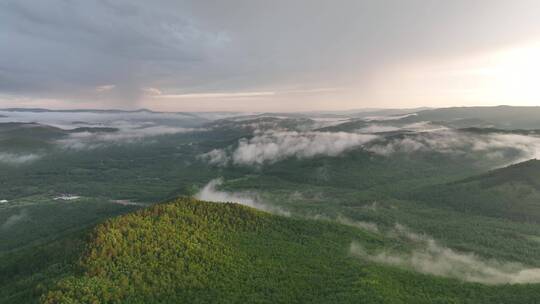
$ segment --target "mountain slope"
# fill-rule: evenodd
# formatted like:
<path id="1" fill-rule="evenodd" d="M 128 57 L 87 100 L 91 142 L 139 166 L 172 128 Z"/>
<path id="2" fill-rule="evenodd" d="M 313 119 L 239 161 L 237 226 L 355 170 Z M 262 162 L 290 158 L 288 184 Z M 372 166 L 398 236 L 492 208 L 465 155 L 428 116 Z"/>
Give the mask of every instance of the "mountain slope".
<path id="1" fill-rule="evenodd" d="M 371 263 L 350 255 L 349 248 L 352 240 L 359 242 L 367 248 L 376 248 L 385 245 L 385 240 L 378 236 L 353 228 L 324 221 L 305 220 L 275 216 L 235 204 L 218 204 L 186 199 L 179 199 L 167 204 L 161 204 L 107 221 L 95 229 L 80 263 L 81 267 L 79 272 L 62 280 L 42 298 L 44 303 L 244 303 L 418 303 L 531 303 L 540 298 L 540 290 L 533 285 L 513 285 L 493 287 L 430 276 Z"/>
<path id="2" fill-rule="evenodd" d="M 528 161 L 509 166 L 501 169 L 494 170 L 488 173 L 451 183 L 429 187 L 414 193 L 412 197 L 433 206 L 446 207 L 465 212 L 520 221 L 540 222 L 540 160 L 533 159 Z"/>

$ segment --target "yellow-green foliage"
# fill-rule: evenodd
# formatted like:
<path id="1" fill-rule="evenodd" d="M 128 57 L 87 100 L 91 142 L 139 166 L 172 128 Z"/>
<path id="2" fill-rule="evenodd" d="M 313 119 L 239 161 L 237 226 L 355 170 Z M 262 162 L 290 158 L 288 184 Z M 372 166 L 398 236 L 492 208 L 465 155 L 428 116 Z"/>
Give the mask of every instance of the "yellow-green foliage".
<path id="1" fill-rule="evenodd" d="M 42 302 L 47 304 L 60 303 L 453 303 L 531 303 L 540 298 L 540 289 L 533 285 L 492 287 L 418 274 L 408 271 L 369 263 L 349 254 L 350 240 L 358 241 L 368 248 L 389 245 L 381 237 L 326 221 L 318 221 L 275 216 L 235 204 L 218 204 L 183 198 L 167 204 L 161 204 L 107 221 L 95 228 L 85 252 L 80 261 L 80 273 L 63 278 L 47 293 L 42 296 Z"/>
<path id="2" fill-rule="evenodd" d="M 213 280 L 211 274 L 218 274 L 230 269 L 236 255 L 226 237 L 238 231 L 263 229 L 269 216 L 253 209 L 233 204 L 224 204 L 220 205 L 200 202 L 192 199 L 181 199 L 169 204 L 161 204 L 108 221 L 96 228 L 86 254 L 80 262 L 87 276 L 81 279 L 71 278 L 61 281 L 58 285 L 58 290 L 50 292 L 45 299 L 45 303 L 68 302 L 76 299 L 81 302 L 104 301 L 118 301 L 129 298 L 135 294 L 152 294 L 151 298 L 162 298 L 178 292 L 187 296 L 190 290 L 207 288 Z"/>

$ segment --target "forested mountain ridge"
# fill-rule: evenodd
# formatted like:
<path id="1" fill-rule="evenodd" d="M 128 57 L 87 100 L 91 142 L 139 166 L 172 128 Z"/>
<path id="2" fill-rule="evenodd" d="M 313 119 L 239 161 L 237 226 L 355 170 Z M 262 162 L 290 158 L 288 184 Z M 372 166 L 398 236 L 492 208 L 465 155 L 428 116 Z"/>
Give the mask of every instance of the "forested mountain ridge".
<path id="1" fill-rule="evenodd" d="M 411 197 L 433 206 L 453 208 L 458 211 L 503 218 L 518 221 L 540 222 L 540 160 L 534 159 L 491 171 L 490 172 L 450 183 L 427 187 L 413 193 Z"/>
<path id="2" fill-rule="evenodd" d="M 292 303 L 414 303 L 531 303 L 540 298 L 540 289 L 535 285 L 516 285 L 490 286 L 437 277 L 372 263 L 350 254 L 351 239 L 373 250 L 387 243 L 381 236 L 359 229 L 325 221 L 300 219 L 272 215 L 236 204 L 218 204 L 183 198 L 164 204 L 160 204 L 106 221 L 94 229 L 80 262 L 77 271 L 61 280 L 41 298 L 43 303 L 214 303 Z"/>

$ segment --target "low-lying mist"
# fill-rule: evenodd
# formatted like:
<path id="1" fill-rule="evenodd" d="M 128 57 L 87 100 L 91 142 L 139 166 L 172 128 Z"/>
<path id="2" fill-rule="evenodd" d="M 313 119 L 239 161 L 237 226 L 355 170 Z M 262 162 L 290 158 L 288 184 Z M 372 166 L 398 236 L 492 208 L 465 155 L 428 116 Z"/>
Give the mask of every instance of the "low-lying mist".
<path id="1" fill-rule="evenodd" d="M 55 141 L 61 148 L 78 150 L 98 148 L 107 145 L 140 142 L 148 138 L 164 135 L 201 131 L 206 131 L 201 126 L 209 120 L 195 114 L 175 113 L 160 113 L 144 111 L 128 112 L 119 112 L 111 111 L 107 112 L 77 111 L 62 112 L 54 111 L 1 111 L 0 123 L 14 122 L 19 123 L 36 123 L 61 129 L 68 133 L 66 137 Z M 72 132 L 78 128 L 84 128 L 89 131 Z"/>
<path id="2" fill-rule="evenodd" d="M 0 110 L 0 122 L 29 122 L 49 125 L 64 129 L 68 129 L 76 127 L 91 127 L 95 126 L 106 127 L 115 127 L 124 124 L 135 124 L 140 125 L 150 122 L 166 125 L 172 125 L 186 127 L 192 127 L 200 125 L 208 119 L 193 114 L 177 113 L 164 113 L 143 111 L 133 112 L 117 112 L 111 111 L 107 112 L 99 111 L 77 111 L 75 110 L 67 112 L 57 111 L 4 111 Z"/>
<path id="3" fill-rule="evenodd" d="M 123 128 L 113 132 L 99 132 L 95 133 L 89 132 L 83 132 L 70 134 L 69 137 L 58 140 L 57 143 L 63 148 L 77 150 L 98 148 L 107 145 L 116 144 L 137 143 L 152 137 L 167 135 L 200 131 L 205 129 L 162 126 L 150 126 L 148 127 L 139 127 Z"/>
<path id="4" fill-rule="evenodd" d="M 289 212 L 278 207 L 262 202 L 256 194 L 244 192 L 227 192 L 218 190 L 218 187 L 223 184 L 223 179 L 220 178 L 214 179 L 207 183 L 194 197 L 200 200 L 215 202 L 230 202 L 237 203 L 274 214 L 290 216 Z"/>
<path id="5" fill-rule="evenodd" d="M 8 217 L 0 226 L 0 231 L 3 231 L 8 230 L 13 227 L 18 223 L 28 218 L 29 217 L 27 211 L 23 209 L 19 212 Z"/>
<path id="6" fill-rule="evenodd" d="M 441 245 L 431 237 L 414 233 L 404 226 L 397 224 L 394 229 L 386 233 L 387 237 L 404 238 L 414 246 L 412 250 L 404 252 L 386 249 L 373 251 L 366 250 L 360 243 L 353 241 L 350 246 L 350 254 L 375 262 L 404 268 L 427 274 L 459 279 L 464 281 L 488 284 L 508 284 L 531 283 L 540 283 L 540 268 L 528 268 L 520 263 L 506 262 L 482 258 L 472 253 L 461 253 Z"/>
<path id="7" fill-rule="evenodd" d="M 346 151 L 353 148 L 358 147 L 378 137 L 370 134 L 361 134 L 342 132 L 317 132 L 275 131 L 259 132 L 254 132 L 254 137 L 247 139 L 242 139 L 238 142 L 238 146 L 232 151 L 228 149 L 216 149 L 202 155 L 201 158 L 215 165 L 226 165 L 230 163 L 237 165 L 261 165 L 267 163 L 273 163 L 290 157 L 303 158 L 309 158 L 322 155 L 329 156 L 337 156 Z"/>
<path id="8" fill-rule="evenodd" d="M 367 150 L 380 155 L 388 156 L 397 153 L 433 152 L 465 155 L 471 153 L 482 153 L 488 158 L 496 160 L 505 161 L 509 164 L 526 160 L 540 157 L 540 137 L 529 135 L 498 133 L 480 134 L 450 130 L 441 130 L 443 131 L 419 133 L 381 141 L 367 147 Z"/>
<path id="9" fill-rule="evenodd" d="M 20 154 L 22 153 L 12 153 L 0 152 L 0 163 L 16 165 L 21 164 L 32 162 L 42 157 L 41 155 L 30 153 Z"/>

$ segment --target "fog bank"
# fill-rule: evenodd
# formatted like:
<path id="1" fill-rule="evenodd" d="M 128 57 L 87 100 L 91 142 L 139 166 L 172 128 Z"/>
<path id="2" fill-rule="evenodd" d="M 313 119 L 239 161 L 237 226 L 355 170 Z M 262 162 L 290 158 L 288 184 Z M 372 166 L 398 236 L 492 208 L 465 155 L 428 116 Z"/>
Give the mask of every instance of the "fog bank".
<path id="1" fill-rule="evenodd" d="M 431 237 L 414 233 L 407 228 L 399 224 L 387 235 L 406 239 L 414 245 L 412 250 L 404 252 L 386 249 L 374 251 L 369 251 L 357 242 L 352 242 L 350 246 L 350 253 L 354 255 L 377 263 L 381 263 L 413 270 L 422 273 L 459 279 L 465 281 L 491 284 L 540 283 L 540 268 L 529 268 L 519 263 L 505 262 L 482 258 L 472 253 L 461 253 L 441 245 Z"/>
<path id="2" fill-rule="evenodd" d="M 317 156 L 337 156 L 349 150 L 360 146 L 378 137 L 370 134 L 361 134 L 342 132 L 307 132 L 285 131 L 269 131 L 267 132 L 255 132 L 252 138 L 239 140 L 237 147 L 231 151 L 224 149 L 216 149 L 202 155 L 201 158 L 207 161 L 211 164 L 220 165 L 226 165 L 230 163 L 237 165 L 259 165 L 276 162 L 290 157 L 303 158 L 311 158 Z"/>
<path id="3" fill-rule="evenodd" d="M 195 196 L 199 200 L 224 203 L 227 202 L 237 203 L 267 212 L 281 215 L 290 216 L 289 212 L 278 207 L 276 207 L 260 201 L 256 194 L 244 192 L 227 192 L 218 190 L 218 187 L 223 184 L 223 179 L 213 179 L 202 188 Z"/>

